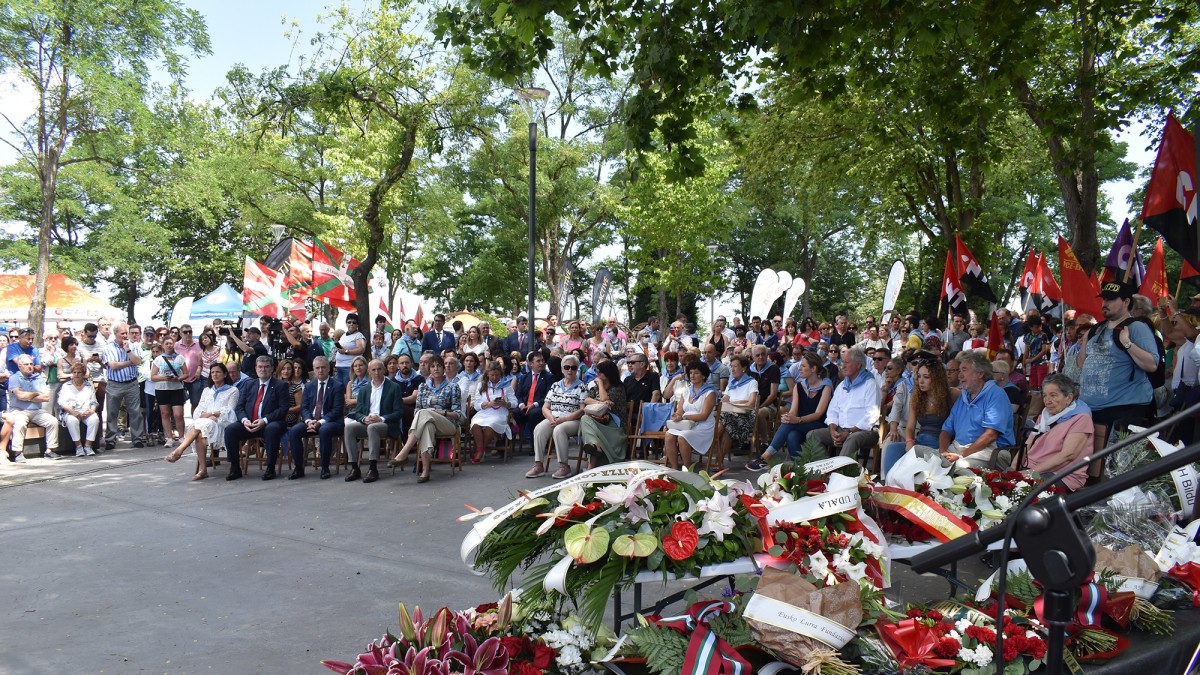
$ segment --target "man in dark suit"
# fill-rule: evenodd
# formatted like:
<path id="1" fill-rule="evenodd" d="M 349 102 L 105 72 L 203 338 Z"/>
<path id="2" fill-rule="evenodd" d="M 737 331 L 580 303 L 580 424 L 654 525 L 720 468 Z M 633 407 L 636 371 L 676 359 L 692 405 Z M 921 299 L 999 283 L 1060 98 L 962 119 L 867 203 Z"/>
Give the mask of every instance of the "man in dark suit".
<path id="1" fill-rule="evenodd" d="M 292 456 L 293 471 L 289 476 L 289 480 L 299 479 L 305 476 L 304 466 L 303 438 L 316 435 L 318 439 L 321 465 L 321 479 L 327 479 L 330 475 L 328 467 L 334 444 L 343 435 L 344 397 L 342 383 L 332 376 L 330 364 L 326 357 L 320 356 L 313 359 L 314 378 L 306 383 L 302 399 L 301 420 L 288 430 L 289 445 Z"/>
<path id="2" fill-rule="evenodd" d="M 238 422 L 227 425 L 224 434 L 224 442 L 230 467 L 226 480 L 235 480 L 242 477 L 239 460 L 241 442 L 251 438 L 263 438 L 267 451 L 267 467 L 262 476 L 263 481 L 275 478 L 274 466 L 279 450 L 281 437 L 285 431 L 284 421 L 289 407 L 288 384 L 272 377 L 274 369 L 274 361 L 270 356 L 262 355 L 255 360 L 257 379 L 244 385 L 236 410 Z"/>
<path id="3" fill-rule="evenodd" d="M 491 324 L 487 321 L 481 321 L 478 326 L 482 340 L 486 347 L 488 354 L 492 357 L 496 357 L 502 355 L 503 345 L 503 340 L 491 333 Z"/>
<path id="4" fill-rule="evenodd" d="M 544 367 L 545 359 L 541 352 L 533 352 L 528 360 L 529 372 L 519 376 L 515 390 L 518 403 L 518 407 L 514 414 L 514 420 L 523 428 L 523 435 L 531 437 L 533 428 L 543 420 L 542 408 L 554 378 Z"/>
<path id="5" fill-rule="evenodd" d="M 423 334 L 422 341 L 422 351 L 431 351 L 440 358 L 444 350 L 454 350 L 457 346 L 457 341 L 453 332 L 444 330 L 445 317 L 441 314 L 435 314 L 433 320 L 431 329 Z"/>
<path id="6" fill-rule="evenodd" d="M 534 350 L 540 348 L 541 344 L 536 338 L 535 334 L 530 332 L 527 319 L 524 317 L 519 317 L 517 324 L 517 331 L 507 336 L 503 342 L 506 353 L 516 352 L 525 355 Z"/>
<path id="7" fill-rule="evenodd" d="M 368 363 L 369 385 L 359 389 L 356 408 L 347 415 L 352 419 L 345 425 L 344 440 L 350 460 L 351 469 L 345 480 L 349 482 L 362 478 L 364 483 L 375 482 L 378 478 L 377 461 L 384 438 L 400 438 L 403 404 L 400 385 L 394 380 L 386 376 L 386 368 L 381 360 L 375 359 Z M 369 463 L 367 474 L 363 477 L 359 469 L 358 440 L 364 435 L 368 437 Z"/>

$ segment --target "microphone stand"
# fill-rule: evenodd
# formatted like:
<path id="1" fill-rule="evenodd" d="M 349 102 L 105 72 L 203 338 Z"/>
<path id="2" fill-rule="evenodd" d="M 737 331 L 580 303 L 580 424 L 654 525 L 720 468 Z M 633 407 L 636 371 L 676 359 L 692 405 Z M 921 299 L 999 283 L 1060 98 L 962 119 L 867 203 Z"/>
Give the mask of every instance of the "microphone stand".
<path id="1" fill-rule="evenodd" d="M 1065 497 L 1061 494 L 1033 503 L 1045 490 L 1079 469 L 1174 425 L 1178 419 L 1200 411 L 1198 403 L 1142 431 L 1131 435 L 1095 454 L 1080 458 L 1033 489 L 1003 523 L 982 531 L 976 530 L 913 557 L 910 568 L 915 572 L 924 573 L 985 550 L 992 543 L 1003 540 L 1000 552 L 995 652 L 996 672 L 1003 672 L 1003 622 L 1009 549 L 1014 536 L 1033 577 L 1046 588 L 1043 616 L 1049 628 L 1046 663 L 1050 675 L 1062 673 L 1066 629 L 1074 614 L 1073 594 L 1092 572 L 1095 564 L 1095 551 L 1091 542 L 1078 528 L 1074 515 L 1076 510 L 1099 502 L 1157 476 L 1200 459 L 1200 443 L 1196 443 L 1144 466 Z"/>

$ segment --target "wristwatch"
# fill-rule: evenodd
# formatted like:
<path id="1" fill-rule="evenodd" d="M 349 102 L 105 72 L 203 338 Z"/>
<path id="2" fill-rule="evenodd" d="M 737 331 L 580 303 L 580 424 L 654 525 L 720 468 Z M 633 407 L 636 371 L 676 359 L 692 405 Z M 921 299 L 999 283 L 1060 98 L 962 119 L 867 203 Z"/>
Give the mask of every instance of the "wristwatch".
<path id="1" fill-rule="evenodd" d="M 1127 351 L 1133 346 L 1133 342 L 1127 342 L 1123 343 L 1122 347 Z"/>

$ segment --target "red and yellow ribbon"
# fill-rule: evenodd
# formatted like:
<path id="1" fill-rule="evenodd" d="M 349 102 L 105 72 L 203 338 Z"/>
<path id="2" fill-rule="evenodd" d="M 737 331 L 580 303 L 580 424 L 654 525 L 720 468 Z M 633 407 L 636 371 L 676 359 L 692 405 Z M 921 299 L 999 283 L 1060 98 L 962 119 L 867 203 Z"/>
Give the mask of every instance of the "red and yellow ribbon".
<path id="1" fill-rule="evenodd" d="M 898 514 L 923 529 L 943 543 L 964 535 L 977 528 L 974 522 L 958 517 L 926 496 L 916 492 L 896 487 L 876 487 L 872 494 L 872 500 L 878 507 Z"/>

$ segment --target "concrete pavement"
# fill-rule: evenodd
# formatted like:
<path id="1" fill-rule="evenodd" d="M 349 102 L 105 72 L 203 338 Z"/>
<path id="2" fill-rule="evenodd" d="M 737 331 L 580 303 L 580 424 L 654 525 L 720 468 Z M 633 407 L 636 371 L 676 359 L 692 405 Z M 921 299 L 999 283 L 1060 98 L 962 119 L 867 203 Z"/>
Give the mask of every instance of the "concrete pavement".
<path id="1" fill-rule="evenodd" d="M 435 465 L 431 482 L 417 485 L 414 473 L 384 470 L 379 483 L 344 483 L 345 471 L 324 482 L 310 469 L 304 480 L 262 482 L 255 464 L 241 481 L 226 482 L 227 464 L 209 471 L 213 478 L 192 483 L 192 457 L 171 465 L 161 460 L 164 448 L 133 449 L 126 443 L 98 458 L 34 460 L 19 466 L 0 459 L 0 636 L 0 674 L 46 673 L 69 670 L 96 673 L 320 673 L 320 658 L 351 660 L 368 641 L 396 625 L 397 604 L 462 608 L 497 598 L 487 579 L 473 574 L 459 560 L 459 544 L 470 525 L 455 522 L 466 504 L 497 507 L 510 500 L 515 489 L 549 484 L 549 479 L 525 480 L 530 458 L 522 454 L 506 464 L 492 458 L 451 478 L 448 466 Z M 908 600 L 944 595 L 945 583 L 916 577 L 901 568 L 893 595 Z M 985 571 L 975 563 L 960 577 L 972 579 Z"/>

